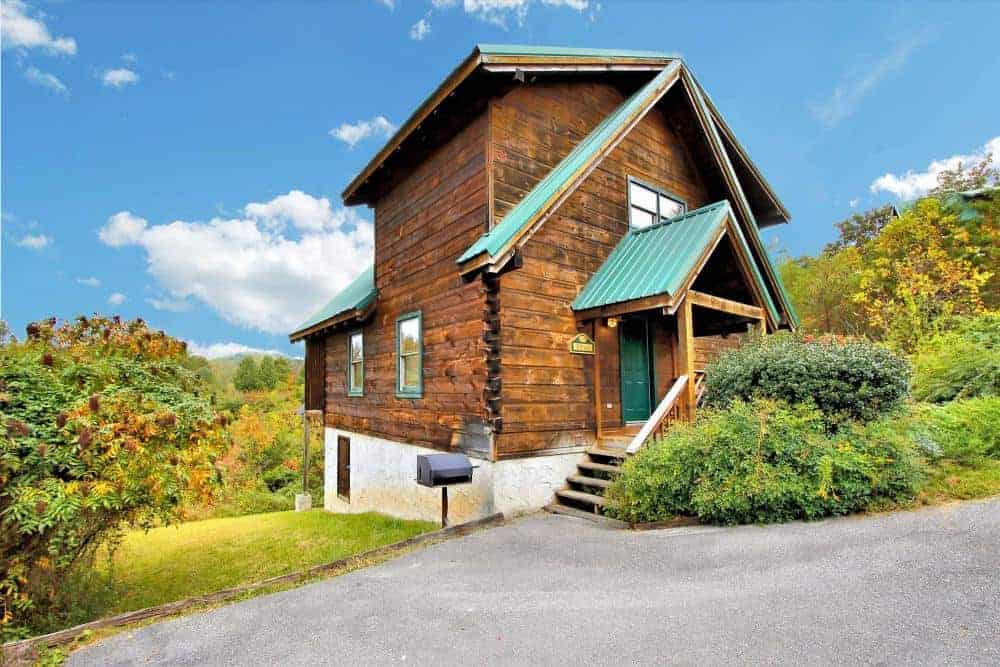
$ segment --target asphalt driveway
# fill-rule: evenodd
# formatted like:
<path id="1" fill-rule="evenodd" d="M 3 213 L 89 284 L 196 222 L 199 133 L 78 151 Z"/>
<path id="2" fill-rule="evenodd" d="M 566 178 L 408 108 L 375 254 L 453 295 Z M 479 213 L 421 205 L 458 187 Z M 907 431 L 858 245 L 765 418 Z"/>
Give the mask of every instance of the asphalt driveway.
<path id="1" fill-rule="evenodd" d="M 533 515 L 500 527 L 429 547 L 378 566 L 292 590 L 120 634 L 73 654 L 69 665 L 169 664 L 173 665 L 456 664 L 788 663 L 807 664 L 1000 664 L 1000 499 L 895 514 L 763 527 L 677 529 L 642 533 L 610 530 L 568 517 Z"/>

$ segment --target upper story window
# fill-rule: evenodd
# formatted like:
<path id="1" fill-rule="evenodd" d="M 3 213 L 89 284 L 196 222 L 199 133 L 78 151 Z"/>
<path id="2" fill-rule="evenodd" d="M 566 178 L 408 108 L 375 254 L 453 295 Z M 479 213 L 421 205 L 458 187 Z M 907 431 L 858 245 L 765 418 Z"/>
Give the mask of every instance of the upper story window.
<path id="1" fill-rule="evenodd" d="M 396 328 L 397 380 L 397 397 L 419 398 L 422 394 L 422 321 L 420 311 L 400 316 L 397 320 Z"/>
<path id="2" fill-rule="evenodd" d="M 677 198 L 665 192 L 646 185 L 630 177 L 628 181 L 628 190 L 630 225 L 634 228 L 644 228 L 661 221 L 682 214 L 686 211 L 686 204 Z"/>
<path id="3" fill-rule="evenodd" d="M 359 396 L 363 395 L 364 376 L 364 354 L 363 335 L 360 331 L 350 335 L 349 342 L 348 395 L 355 396 Z"/>

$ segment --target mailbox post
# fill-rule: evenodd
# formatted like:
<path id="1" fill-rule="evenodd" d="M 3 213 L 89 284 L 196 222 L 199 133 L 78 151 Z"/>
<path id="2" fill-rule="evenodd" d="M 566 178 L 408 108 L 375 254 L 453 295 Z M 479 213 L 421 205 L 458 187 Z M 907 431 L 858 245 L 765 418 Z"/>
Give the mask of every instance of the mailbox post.
<path id="1" fill-rule="evenodd" d="M 441 522 L 443 527 L 448 526 L 448 485 L 455 484 L 471 483 L 473 467 L 467 456 L 460 454 L 435 454 L 431 455 L 417 455 L 417 483 L 424 486 L 441 488 Z"/>

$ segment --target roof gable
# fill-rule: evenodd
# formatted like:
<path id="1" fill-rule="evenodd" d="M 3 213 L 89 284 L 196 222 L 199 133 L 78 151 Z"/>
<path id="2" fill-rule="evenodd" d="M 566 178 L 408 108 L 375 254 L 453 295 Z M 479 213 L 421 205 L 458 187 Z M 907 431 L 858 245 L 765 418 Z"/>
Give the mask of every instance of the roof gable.
<path id="1" fill-rule="evenodd" d="M 662 305 L 670 310 L 676 307 L 723 236 L 728 234 L 748 283 L 769 315 L 773 328 L 780 321 L 779 314 L 739 226 L 735 224 L 732 209 L 728 201 L 724 200 L 645 228 L 629 230 L 572 303 L 573 310 L 579 312 L 663 295 Z"/>
<path id="2" fill-rule="evenodd" d="M 608 152 L 645 114 L 678 79 L 681 63 L 675 62 L 668 66 L 648 83 L 636 92 L 600 123 L 513 208 L 503 218 L 493 229 L 486 232 L 457 259 L 464 273 L 504 257 L 521 238 L 583 180 L 596 163 L 597 159 Z"/>
<path id="3" fill-rule="evenodd" d="M 393 154 L 398 151 L 416 131 L 448 98 L 452 96 L 478 72 L 507 71 L 540 67 L 548 70 L 597 71 L 606 72 L 618 69 L 631 70 L 640 69 L 659 70 L 677 58 L 671 54 L 645 51 L 513 45 L 479 44 L 418 107 L 343 191 L 342 198 L 346 205 L 368 203 L 367 196 L 361 191 Z"/>

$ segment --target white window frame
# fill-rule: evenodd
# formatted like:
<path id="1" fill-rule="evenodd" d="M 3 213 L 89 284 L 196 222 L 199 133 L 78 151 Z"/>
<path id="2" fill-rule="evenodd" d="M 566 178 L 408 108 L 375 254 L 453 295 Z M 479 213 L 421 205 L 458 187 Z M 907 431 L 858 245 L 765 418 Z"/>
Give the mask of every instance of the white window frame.
<path id="1" fill-rule="evenodd" d="M 630 228 L 639 229 L 654 225 L 687 212 L 687 203 L 675 194 L 630 176 L 627 180 L 627 191 L 629 222 Z M 648 191 L 656 198 L 656 211 L 640 204 L 633 202 L 632 197 L 633 185 Z M 632 215 L 635 209 L 652 216 L 654 221 L 647 225 L 636 225 Z M 680 205 L 680 211 L 669 215 L 662 215 L 661 205 L 664 198 Z"/>

